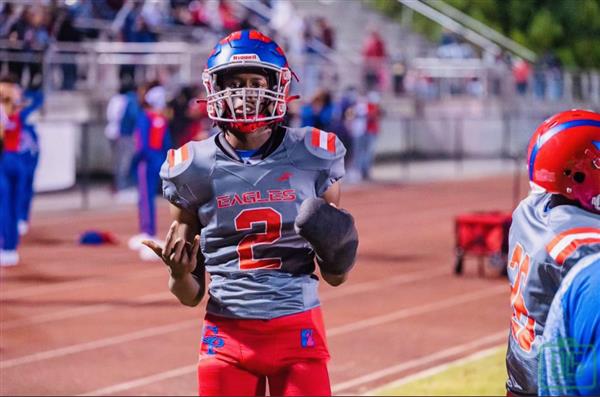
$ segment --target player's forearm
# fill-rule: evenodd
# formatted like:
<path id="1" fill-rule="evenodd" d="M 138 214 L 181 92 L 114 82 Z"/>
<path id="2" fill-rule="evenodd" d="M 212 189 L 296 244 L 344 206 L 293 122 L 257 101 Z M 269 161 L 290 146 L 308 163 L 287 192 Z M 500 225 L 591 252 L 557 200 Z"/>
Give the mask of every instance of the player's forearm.
<path id="1" fill-rule="evenodd" d="M 169 279 L 169 289 L 178 299 L 184 305 L 192 307 L 196 306 L 201 300 L 204 294 L 204 285 L 202 285 L 193 277 L 191 273 L 187 273 L 186 275 L 174 277 L 172 274 Z"/>

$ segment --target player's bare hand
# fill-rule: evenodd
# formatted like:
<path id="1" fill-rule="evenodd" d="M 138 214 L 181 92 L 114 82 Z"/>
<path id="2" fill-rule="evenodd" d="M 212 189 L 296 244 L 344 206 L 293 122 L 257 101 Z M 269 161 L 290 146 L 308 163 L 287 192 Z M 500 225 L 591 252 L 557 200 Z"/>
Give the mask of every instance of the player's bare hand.
<path id="1" fill-rule="evenodd" d="M 180 278 L 194 271 L 197 265 L 197 257 L 200 245 L 200 235 L 194 236 L 193 245 L 186 241 L 187 225 L 174 220 L 167 234 L 164 247 L 154 241 L 148 240 L 141 242 L 154 251 L 157 256 L 159 256 L 168 267 L 173 278 Z"/>

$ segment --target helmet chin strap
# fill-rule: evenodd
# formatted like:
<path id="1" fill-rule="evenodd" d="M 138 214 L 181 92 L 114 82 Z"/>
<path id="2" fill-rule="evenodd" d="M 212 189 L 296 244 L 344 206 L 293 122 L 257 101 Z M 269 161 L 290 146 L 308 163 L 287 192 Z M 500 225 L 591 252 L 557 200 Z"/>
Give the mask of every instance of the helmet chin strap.
<path id="1" fill-rule="evenodd" d="M 235 122 L 227 123 L 228 128 L 245 134 L 249 134 L 254 132 L 260 128 L 268 126 L 270 123 L 266 121 L 261 121 L 259 122 Z"/>
<path id="2" fill-rule="evenodd" d="M 280 123 L 284 120 L 282 116 L 281 118 L 272 120 L 248 122 L 243 121 L 231 122 L 223 122 L 221 126 L 231 130 L 237 131 L 244 134 L 250 134 L 261 128 Z M 257 116 L 264 117 L 264 112 L 260 112 Z"/>
<path id="3" fill-rule="evenodd" d="M 217 123 L 222 129 L 231 130 L 245 134 L 250 134 L 261 128 L 269 126 L 275 125 L 283 121 L 283 118 L 274 120 L 253 122 L 219 122 Z"/>

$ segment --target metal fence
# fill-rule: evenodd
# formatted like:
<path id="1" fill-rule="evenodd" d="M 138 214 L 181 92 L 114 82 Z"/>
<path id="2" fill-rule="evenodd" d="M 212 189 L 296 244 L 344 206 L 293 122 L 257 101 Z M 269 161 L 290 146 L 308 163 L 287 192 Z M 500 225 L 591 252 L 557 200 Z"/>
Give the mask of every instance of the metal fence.
<path id="1" fill-rule="evenodd" d="M 205 46 L 192 45 L 181 42 L 135 43 L 109 42 L 55 43 L 44 49 L 19 48 L 15 42 L 0 41 L 0 57 L 4 62 L 3 71 L 7 72 L 11 64 L 22 63 L 26 68 L 31 65 L 42 66 L 41 70 L 46 94 L 65 89 L 64 82 L 70 72 L 75 80 L 72 89 L 89 93 L 92 97 L 107 98 L 118 88 L 120 74 L 124 68 L 129 68 L 137 82 L 141 83 L 160 76 L 177 84 L 189 84 L 194 81 L 199 82 L 199 76 L 210 48 Z"/>
<path id="2" fill-rule="evenodd" d="M 588 71 L 566 70 L 559 73 L 555 71 L 540 71 L 532 73 L 525 90 L 517 91 L 511 69 L 504 63 L 490 63 L 480 59 L 415 58 L 402 61 L 394 61 L 387 59 L 364 62 L 355 54 L 346 54 L 316 47 L 317 51 L 309 54 L 290 54 L 290 63 L 302 81 L 294 89 L 309 99 L 318 88 L 334 90 L 351 85 L 367 90 L 372 88 L 381 91 L 384 95 L 413 97 L 425 100 L 436 100 L 456 96 L 467 96 L 485 99 L 497 97 L 507 99 L 522 96 L 539 101 L 560 101 L 599 104 L 600 100 L 600 71 Z M 54 43 L 45 49 L 31 49 L 11 41 L 0 41 L 0 54 L 5 72 L 9 64 L 42 65 L 45 93 L 59 91 L 66 88 L 89 92 L 90 96 L 107 99 L 118 88 L 120 75 L 126 70 L 140 83 L 159 77 L 169 85 L 199 84 L 202 70 L 211 47 L 205 44 L 200 45 L 180 42 L 136 43 L 110 42 Z M 65 78 L 74 79 L 73 84 L 68 87 L 64 84 Z"/>

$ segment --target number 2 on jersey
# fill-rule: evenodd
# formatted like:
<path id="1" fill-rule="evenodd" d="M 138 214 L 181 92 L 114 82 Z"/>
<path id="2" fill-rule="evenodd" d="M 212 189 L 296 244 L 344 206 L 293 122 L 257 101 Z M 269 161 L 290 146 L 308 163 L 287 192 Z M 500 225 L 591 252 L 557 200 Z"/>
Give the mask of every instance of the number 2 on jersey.
<path id="1" fill-rule="evenodd" d="M 265 231 L 253 233 L 246 236 L 242 239 L 238 245 L 237 250 L 239 258 L 239 265 L 241 270 L 266 269 L 280 269 L 282 263 L 281 258 L 264 258 L 258 259 L 254 258 L 254 253 L 253 248 L 258 245 L 273 244 L 281 238 L 282 216 L 279 212 L 271 208 L 254 208 L 243 210 L 235 219 L 235 226 L 237 231 L 242 231 L 251 230 L 256 223 L 261 223 L 265 225 Z"/>

